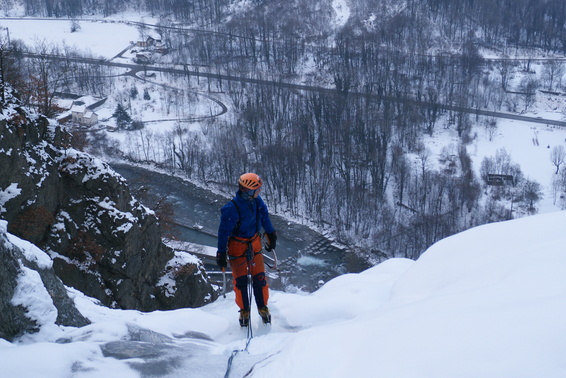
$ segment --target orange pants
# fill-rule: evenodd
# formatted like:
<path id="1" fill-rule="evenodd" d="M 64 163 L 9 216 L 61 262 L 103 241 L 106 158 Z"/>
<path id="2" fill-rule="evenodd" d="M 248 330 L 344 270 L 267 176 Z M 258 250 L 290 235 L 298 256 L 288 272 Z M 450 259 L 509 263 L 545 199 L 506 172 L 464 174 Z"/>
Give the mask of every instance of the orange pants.
<path id="1" fill-rule="evenodd" d="M 251 299 L 248 292 L 248 272 L 252 277 L 252 283 L 253 293 L 258 309 L 267 305 L 269 295 L 268 286 L 265 274 L 265 270 L 260 236 L 257 234 L 249 239 L 233 237 L 229 238 L 227 254 L 232 271 L 234 289 L 236 297 L 236 302 L 240 309 L 249 308 L 251 303 Z"/>

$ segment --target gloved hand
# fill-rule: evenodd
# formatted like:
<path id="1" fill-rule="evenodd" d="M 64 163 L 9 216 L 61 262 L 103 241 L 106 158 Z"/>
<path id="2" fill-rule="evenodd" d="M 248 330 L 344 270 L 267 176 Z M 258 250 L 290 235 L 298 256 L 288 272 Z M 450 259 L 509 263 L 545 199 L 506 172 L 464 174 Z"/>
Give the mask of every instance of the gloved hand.
<path id="1" fill-rule="evenodd" d="M 264 248 L 268 251 L 271 251 L 275 249 L 276 247 L 277 235 L 275 231 L 272 233 L 266 233 L 266 235 L 268 239 L 268 245 Z"/>
<path id="2" fill-rule="evenodd" d="M 227 266 L 227 254 L 222 252 L 217 251 L 216 258 L 217 265 L 221 268 L 226 268 Z"/>

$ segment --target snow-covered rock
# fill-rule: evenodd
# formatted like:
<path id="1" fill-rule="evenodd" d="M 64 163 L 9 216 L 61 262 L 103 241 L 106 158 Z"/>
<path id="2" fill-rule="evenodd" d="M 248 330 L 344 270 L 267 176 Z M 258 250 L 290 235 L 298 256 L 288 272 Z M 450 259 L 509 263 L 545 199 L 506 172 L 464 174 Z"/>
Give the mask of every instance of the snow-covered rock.
<path id="1" fill-rule="evenodd" d="M 0 337 L 10 340 L 25 333 L 36 332 L 44 325 L 84 326 L 90 322 L 76 309 L 73 301 L 69 298 L 62 282 L 55 274 L 52 268 L 52 262 L 49 256 L 32 244 L 7 233 L 7 221 L 0 221 L 0 278 Z"/>
<path id="2" fill-rule="evenodd" d="M 214 290 L 198 269 L 183 270 L 184 274 L 175 276 L 183 290 L 171 290 L 159 284 L 175 253 L 162 242 L 159 221 L 155 214 L 131 195 L 127 182 L 106 163 L 86 153 L 71 148 L 70 135 L 46 118 L 23 108 L 8 86 L 6 102 L 0 112 L 0 164 L 2 171 L 0 178 L 0 218 L 7 220 L 9 232 L 43 248 L 53 258 L 53 269 L 66 285 L 77 289 L 109 306 L 147 311 L 172 308 L 201 306 L 215 298 Z"/>

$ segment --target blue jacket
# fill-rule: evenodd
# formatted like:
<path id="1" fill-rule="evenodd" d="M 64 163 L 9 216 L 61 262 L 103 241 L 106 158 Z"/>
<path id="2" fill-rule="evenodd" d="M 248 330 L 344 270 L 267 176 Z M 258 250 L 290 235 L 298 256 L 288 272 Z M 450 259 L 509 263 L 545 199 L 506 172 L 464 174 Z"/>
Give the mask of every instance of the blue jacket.
<path id="1" fill-rule="evenodd" d="M 271 233 L 275 231 L 270 219 L 267 207 L 260 196 L 255 199 L 247 200 L 241 196 L 241 192 L 238 191 L 232 201 L 223 206 L 221 210 L 221 215 L 220 224 L 218 232 L 218 252 L 226 254 L 228 239 L 231 235 L 244 238 L 251 238 L 263 228 L 266 233 Z M 235 230 L 240 215 L 240 225 L 239 230 Z M 237 203 L 238 209 L 234 203 Z"/>

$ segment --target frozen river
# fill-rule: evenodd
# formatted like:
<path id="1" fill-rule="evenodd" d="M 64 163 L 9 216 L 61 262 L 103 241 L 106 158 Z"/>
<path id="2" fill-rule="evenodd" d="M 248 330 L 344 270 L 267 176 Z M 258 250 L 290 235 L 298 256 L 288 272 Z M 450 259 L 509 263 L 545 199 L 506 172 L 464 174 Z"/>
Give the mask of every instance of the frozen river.
<path id="1" fill-rule="evenodd" d="M 220 209 L 230 199 L 201 188 L 178 177 L 161 173 L 138 167 L 122 164 L 114 164 L 113 168 L 127 180 L 132 188 L 137 189 L 142 186 L 154 196 L 165 197 L 173 205 L 175 222 L 186 227 L 178 226 L 176 230 L 178 238 L 183 241 L 214 247 L 217 245 L 217 232 L 219 223 Z M 350 270 L 342 266 L 345 251 L 333 247 L 331 242 L 322 235 L 306 226 L 291 222 L 275 215 L 271 215 L 272 222 L 278 233 L 277 254 L 287 282 L 304 290 L 311 291 L 317 288 L 320 280 L 324 280 Z M 238 188 L 234 184 L 234 192 Z M 210 265 L 206 268 L 216 268 Z M 286 286 L 284 281 L 281 285 Z"/>

